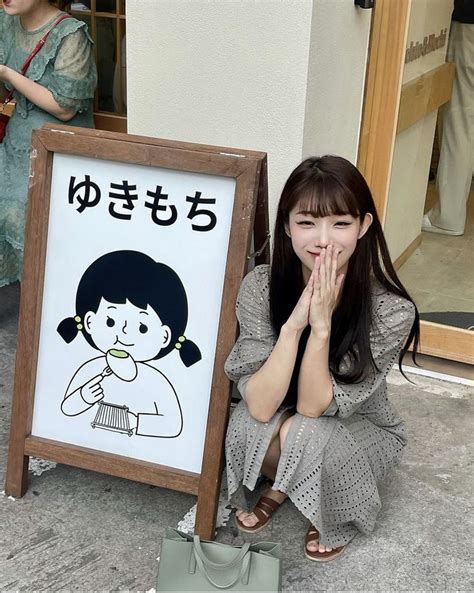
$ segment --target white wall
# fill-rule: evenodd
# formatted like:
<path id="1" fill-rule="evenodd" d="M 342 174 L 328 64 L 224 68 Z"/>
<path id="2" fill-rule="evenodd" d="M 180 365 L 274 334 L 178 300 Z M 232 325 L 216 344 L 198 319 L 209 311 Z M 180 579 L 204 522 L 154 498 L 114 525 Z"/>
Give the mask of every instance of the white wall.
<path id="1" fill-rule="evenodd" d="M 311 43 L 309 61 L 304 134 L 303 157 L 315 154 L 334 153 L 345 157 L 355 164 L 357 159 L 361 117 L 362 113 L 371 15 L 373 11 L 355 8 L 353 1 L 339 0 L 320 0 L 313 3 L 313 17 L 311 25 Z"/>
<path id="2" fill-rule="evenodd" d="M 401 133 L 396 138 L 384 229 L 392 260 L 396 260 L 420 233 L 427 188 L 437 116 L 436 110 Z M 434 33 L 438 35 L 443 28 L 449 28 L 453 4 L 453 0 L 413 0 L 411 9 L 407 45 L 412 41 L 423 41 L 424 36 Z M 439 49 L 405 65 L 403 76 L 403 84 L 445 63 L 448 39 L 447 35 L 446 45 Z"/>
<path id="3" fill-rule="evenodd" d="M 269 185 L 271 222 L 282 185 L 291 171 L 305 155 L 330 152 L 339 153 L 356 162 L 371 11 L 354 8 L 353 0 L 127 0 L 128 132 L 173 139 L 266 151 L 269 156 Z"/>

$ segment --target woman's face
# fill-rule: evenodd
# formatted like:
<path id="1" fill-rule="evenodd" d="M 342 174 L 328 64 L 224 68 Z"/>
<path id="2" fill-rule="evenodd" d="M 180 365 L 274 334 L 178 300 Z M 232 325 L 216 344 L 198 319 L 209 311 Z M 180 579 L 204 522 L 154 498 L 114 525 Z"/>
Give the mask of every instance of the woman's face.
<path id="1" fill-rule="evenodd" d="M 102 297 L 97 312 L 88 311 L 84 317 L 84 331 L 90 334 L 97 348 L 104 353 L 112 349 L 127 351 L 135 361 L 145 361 L 152 360 L 164 348 L 169 345 L 171 338 L 171 331 L 169 327 L 163 324 L 156 312 L 148 305 L 146 309 L 140 309 L 127 300 L 125 304 L 110 303 Z"/>
<path id="2" fill-rule="evenodd" d="M 341 215 L 333 215 L 322 217 L 315 217 L 310 213 L 301 210 L 297 204 L 290 213 L 286 231 L 291 240 L 294 251 L 302 263 L 304 279 L 308 280 L 313 269 L 316 256 L 324 249 L 331 245 L 340 252 L 338 259 L 338 271 L 343 272 L 347 270 L 349 260 L 356 247 L 358 241 L 367 231 L 372 221 L 372 216 L 367 214 L 362 222 L 349 214 Z"/>
<path id="3" fill-rule="evenodd" d="M 35 11 L 39 7 L 48 5 L 48 0 L 3 0 L 3 7 L 6 13 L 12 16 L 23 16 L 31 13 Z"/>

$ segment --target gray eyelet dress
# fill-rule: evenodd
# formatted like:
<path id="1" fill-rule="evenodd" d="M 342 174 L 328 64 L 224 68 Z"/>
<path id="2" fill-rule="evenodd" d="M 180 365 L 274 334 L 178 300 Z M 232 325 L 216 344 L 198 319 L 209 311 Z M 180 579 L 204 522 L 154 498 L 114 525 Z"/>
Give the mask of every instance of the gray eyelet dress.
<path id="1" fill-rule="evenodd" d="M 359 532 L 366 534 L 372 531 L 381 503 L 377 486 L 391 467 L 398 463 L 406 440 L 404 423 L 396 414 L 387 396 L 386 376 L 395 362 L 412 326 L 415 312 L 413 304 L 375 284 L 373 294 L 373 321 L 370 333 L 370 345 L 379 372 L 374 370 L 361 383 L 349 384 L 338 383 L 333 379 L 333 399 L 325 414 L 318 418 L 311 418 L 296 413 L 282 451 L 273 488 L 286 493 L 298 509 L 320 532 L 320 544 L 332 547 L 345 545 Z M 240 327 L 240 335 L 226 362 L 225 369 L 229 378 L 235 382 L 244 399 L 246 383 L 268 358 L 278 338 L 270 321 L 269 298 L 269 265 L 257 266 L 245 277 L 238 295 L 236 312 Z M 253 491 L 261 472 L 261 467 L 277 422 L 285 408 L 281 408 L 269 422 L 263 423 L 252 418 L 243 399 L 232 413 L 226 437 L 226 461 L 229 499 L 242 503 L 242 486 Z"/>

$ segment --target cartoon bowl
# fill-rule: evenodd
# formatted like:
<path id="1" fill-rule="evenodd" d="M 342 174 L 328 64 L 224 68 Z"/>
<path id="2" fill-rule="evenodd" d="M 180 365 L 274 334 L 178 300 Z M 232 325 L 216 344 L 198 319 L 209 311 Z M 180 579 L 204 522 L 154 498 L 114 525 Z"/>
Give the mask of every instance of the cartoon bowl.
<path id="1" fill-rule="evenodd" d="M 125 381 L 132 381 L 136 378 L 138 370 L 135 362 L 128 352 L 122 350 L 110 349 L 106 354 L 106 361 L 112 372 L 119 378 Z"/>

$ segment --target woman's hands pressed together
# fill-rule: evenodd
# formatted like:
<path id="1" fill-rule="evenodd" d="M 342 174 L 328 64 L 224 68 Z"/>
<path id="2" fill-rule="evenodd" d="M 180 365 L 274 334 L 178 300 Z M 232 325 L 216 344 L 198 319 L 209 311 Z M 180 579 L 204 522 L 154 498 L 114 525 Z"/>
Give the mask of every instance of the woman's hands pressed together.
<path id="1" fill-rule="evenodd" d="M 305 288 L 287 321 L 282 327 L 276 343 L 271 354 L 257 372 L 253 374 L 246 386 L 245 398 L 251 414 L 257 421 L 268 422 L 283 401 L 288 391 L 296 359 L 299 343 L 303 330 L 310 324 L 311 332 L 305 348 L 298 381 L 298 398 L 297 409 L 299 413 L 312 417 L 316 417 L 323 413 L 330 404 L 332 397 L 332 386 L 328 363 L 329 351 L 329 341 L 332 315 L 337 303 L 344 277 L 344 273 L 338 273 L 337 268 L 339 249 L 331 245 L 321 251 L 315 259 L 315 263 Z"/>
<path id="2" fill-rule="evenodd" d="M 344 273 L 337 273 L 337 267 L 339 250 L 330 244 L 327 248 L 322 249 L 320 253 L 315 259 L 314 267 L 306 286 L 294 309 L 285 325 L 288 329 L 301 333 L 309 323 L 311 327 L 311 332 L 316 338 L 327 339 L 330 333 L 332 315 L 337 303 L 344 277 Z"/>
<path id="3" fill-rule="evenodd" d="M 340 251 L 332 245 L 328 245 L 327 249 L 321 249 L 320 255 L 316 256 L 313 270 L 308 286 L 311 282 L 313 287 L 310 303 L 309 314 L 309 323 L 311 327 L 311 332 L 316 338 L 327 339 L 330 333 L 332 315 L 337 304 L 344 277 L 344 273 L 338 273 L 337 268 L 338 258 Z"/>
<path id="4" fill-rule="evenodd" d="M 329 350 L 332 314 L 337 304 L 344 277 L 343 273 L 338 271 L 337 267 L 339 251 L 335 246 L 329 245 L 316 256 L 314 267 L 307 285 L 312 287 L 308 315 L 308 320 L 311 330 L 306 346 L 300 369 L 298 380 L 298 391 L 297 410 L 300 414 L 311 417 L 319 417 L 329 406 L 333 398 L 333 392 L 331 375 L 329 369 Z"/>
<path id="5" fill-rule="evenodd" d="M 310 278 L 297 303 L 286 323 L 284 325 L 288 330 L 293 331 L 299 334 L 306 328 L 309 322 L 310 307 L 313 294 L 313 274 L 311 274 Z"/>

